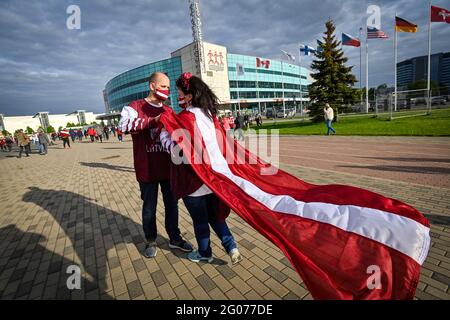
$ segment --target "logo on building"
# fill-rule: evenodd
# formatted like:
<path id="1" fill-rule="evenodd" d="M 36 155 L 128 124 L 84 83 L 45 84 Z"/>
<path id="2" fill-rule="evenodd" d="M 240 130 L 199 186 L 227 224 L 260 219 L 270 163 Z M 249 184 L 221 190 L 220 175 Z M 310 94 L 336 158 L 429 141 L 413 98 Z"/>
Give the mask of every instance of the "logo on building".
<path id="1" fill-rule="evenodd" d="M 222 52 L 212 51 L 214 50 L 209 50 L 208 57 L 208 65 L 210 70 L 217 71 L 224 71 L 224 56 Z"/>

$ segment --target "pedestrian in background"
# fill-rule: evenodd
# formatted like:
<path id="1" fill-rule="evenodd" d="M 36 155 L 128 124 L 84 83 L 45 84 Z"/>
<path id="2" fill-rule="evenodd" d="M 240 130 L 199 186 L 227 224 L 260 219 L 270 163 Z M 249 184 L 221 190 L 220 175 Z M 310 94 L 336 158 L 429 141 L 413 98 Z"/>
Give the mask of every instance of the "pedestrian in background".
<path id="1" fill-rule="evenodd" d="M 325 104 L 324 113 L 324 117 L 326 121 L 327 131 L 327 135 L 330 135 L 330 131 L 334 132 L 333 133 L 333 134 L 337 134 L 336 133 L 335 129 L 331 125 L 334 118 L 334 112 L 333 110 L 328 103 Z"/>
<path id="2" fill-rule="evenodd" d="M 103 142 L 103 130 L 99 125 L 96 129 L 96 132 L 97 136 L 101 143 Z"/>
<path id="3" fill-rule="evenodd" d="M 48 152 L 48 146 L 50 142 L 50 139 L 49 139 L 47 134 L 41 129 L 39 129 L 38 132 L 38 136 L 40 147 L 39 153 L 42 155 L 46 155 Z"/>
<path id="4" fill-rule="evenodd" d="M 29 153 L 31 153 L 30 143 L 30 139 L 27 134 L 26 135 L 23 131 L 23 129 L 20 129 L 18 133 L 16 135 L 17 142 L 20 150 L 19 149 L 19 153 L 18 158 L 21 158 L 24 150 L 27 157 L 29 157 Z"/>
<path id="5" fill-rule="evenodd" d="M 63 141 L 64 150 L 65 148 L 66 150 L 66 144 L 70 150 L 71 147 L 70 144 L 70 135 L 69 131 L 65 128 L 60 132 L 60 136 Z"/>

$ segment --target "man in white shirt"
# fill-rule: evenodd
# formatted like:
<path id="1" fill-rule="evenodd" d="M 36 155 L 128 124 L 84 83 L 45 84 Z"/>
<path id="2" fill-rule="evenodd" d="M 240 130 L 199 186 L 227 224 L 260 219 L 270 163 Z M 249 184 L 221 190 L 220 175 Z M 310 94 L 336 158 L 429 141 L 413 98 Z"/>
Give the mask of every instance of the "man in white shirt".
<path id="1" fill-rule="evenodd" d="M 334 118 L 334 112 L 333 110 L 328 103 L 325 104 L 324 113 L 324 117 L 326 121 L 327 129 L 327 135 L 330 135 L 330 131 L 332 131 L 335 135 L 336 133 L 335 129 L 331 126 L 331 124 Z"/>

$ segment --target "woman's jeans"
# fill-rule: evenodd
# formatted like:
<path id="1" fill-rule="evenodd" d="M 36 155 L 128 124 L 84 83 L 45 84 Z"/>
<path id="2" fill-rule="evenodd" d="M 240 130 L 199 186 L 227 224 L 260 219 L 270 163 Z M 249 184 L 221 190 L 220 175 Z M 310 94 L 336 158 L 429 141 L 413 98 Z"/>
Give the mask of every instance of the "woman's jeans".
<path id="1" fill-rule="evenodd" d="M 215 205 L 217 203 L 215 194 L 209 194 L 198 197 L 193 197 L 187 196 L 183 198 L 184 203 L 188 211 L 192 218 L 193 222 L 195 236 L 198 244 L 198 250 L 201 256 L 206 257 L 211 257 L 212 253 L 210 237 L 210 225 L 218 237 L 221 241 L 223 246 L 228 254 L 231 250 L 237 247 L 234 239 L 225 221 L 221 221 L 217 219 L 216 211 L 217 209 Z"/>
<path id="2" fill-rule="evenodd" d="M 328 128 L 327 135 L 330 135 L 330 131 L 333 131 L 331 132 L 336 133 L 335 129 L 331 126 L 332 120 L 326 120 L 327 130 Z"/>

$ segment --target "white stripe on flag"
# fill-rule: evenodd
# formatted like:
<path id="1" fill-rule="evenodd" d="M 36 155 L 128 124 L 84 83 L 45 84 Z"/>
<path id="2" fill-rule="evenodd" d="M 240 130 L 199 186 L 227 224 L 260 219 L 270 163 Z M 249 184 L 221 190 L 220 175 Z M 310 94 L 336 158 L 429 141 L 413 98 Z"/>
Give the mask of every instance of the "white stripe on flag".
<path id="1" fill-rule="evenodd" d="M 430 243 L 429 228 L 409 218 L 380 210 L 350 205 L 337 205 L 328 203 L 314 202 L 306 203 L 295 199 L 287 195 L 274 195 L 263 191 L 251 182 L 233 174 L 228 165 L 219 147 L 213 122 L 198 107 L 188 110 L 196 115 L 196 123 L 202 135 L 211 162 L 211 166 L 214 171 L 225 176 L 251 197 L 271 210 L 276 212 L 296 215 L 300 217 L 332 225 L 347 232 L 351 232 L 378 242 L 403 253 L 422 265 L 427 255 Z"/>

